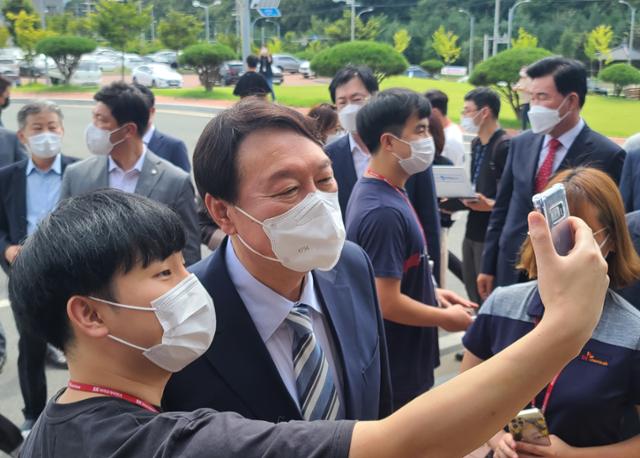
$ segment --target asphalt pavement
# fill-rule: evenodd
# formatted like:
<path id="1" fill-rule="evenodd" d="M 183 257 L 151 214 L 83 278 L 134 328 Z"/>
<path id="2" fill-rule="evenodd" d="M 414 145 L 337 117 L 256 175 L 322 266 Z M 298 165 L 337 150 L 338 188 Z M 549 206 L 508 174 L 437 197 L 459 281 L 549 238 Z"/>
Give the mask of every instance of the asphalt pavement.
<path id="1" fill-rule="evenodd" d="M 0 322 L 4 327 L 7 339 L 7 361 L 3 370 L 0 374 L 0 412 L 18 425 L 23 421 L 21 410 L 23 405 L 19 387 L 17 368 L 17 345 L 18 337 L 8 300 L 7 281 L 6 275 L 0 271 Z M 162 105 L 158 104 L 155 122 L 158 129 L 185 141 L 191 155 L 204 127 L 218 110 L 214 108 L 182 105 Z M 84 131 L 91 118 L 92 102 L 86 101 L 65 100 L 59 102 L 64 114 L 65 135 L 63 141 L 63 150 L 65 154 L 83 158 L 90 156 L 84 141 Z M 458 366 L 453 357 L 456 350 L 460 349 L 461 333 L 449 334 L 441 331 L 440 336 L 441 357 L 442 363 L 436 374 L 437 383 L 442 383 L 457 374 Z M 461 258 L 461 247 L 464 234 L 465 218 L 463 214 L 449 232 L 449 248 Z M 47 367 L 48 388 L 50 397 L 67 383 L 68 376 L 66 371 Z M 2 111 L 2 119 L 6 127 L 13 130 L 17 129 L 16 114 L 24 102 L 16 97 L 9 108 Z M 447 287 L 466 297 L 462 283 L 448 272 L 447 279 Z"/>

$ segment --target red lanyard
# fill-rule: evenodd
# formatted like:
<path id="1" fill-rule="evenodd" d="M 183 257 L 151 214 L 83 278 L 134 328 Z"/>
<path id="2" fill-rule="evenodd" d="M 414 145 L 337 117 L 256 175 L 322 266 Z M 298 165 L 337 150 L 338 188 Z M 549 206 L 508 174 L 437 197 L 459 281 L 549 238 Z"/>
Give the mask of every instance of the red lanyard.
<path id="1" fill-rule="evenodd" d="M 545 414 L 551 395 L 554 389 L 556 383 L 560 375 L 561 371 L 560 370 L 553 378 L 548 385 L 544 396 L 542 405 L 540 411 L 541 409 L 542 414 Z M 534 318 L 534 328 L 538 324 L 540 320 L 539 318 Z M 536 402 L 535 397 L 531 402 L 532 407 L 536 407 Z"/>
<path id="2" fill-rule="evenodd" d="M 416 222 L 420 228 L 424 243 L 425 247 L 427 246 L 426 237 L 424 229 L 418 216 L 413 206 L 405 193 L 392 183 L 385 177 L 369 168 L 366 172 L 375 178 L 381 180 L 390 186 L 397 192 L 401 195 L 411 210 L 414 216 Z"/>
<path id="3" fill-rule="evenodd" d="M 97 393 L 116 398 L 121 399 L 144 408 L 144 409 L 154 413 L 159 413 L 158 409 L 152 405 L 134 396 L 104 387 L 80 383 L 70 380 L 68 383 L 68 388 L 73 390 L 93 393 Z"/>

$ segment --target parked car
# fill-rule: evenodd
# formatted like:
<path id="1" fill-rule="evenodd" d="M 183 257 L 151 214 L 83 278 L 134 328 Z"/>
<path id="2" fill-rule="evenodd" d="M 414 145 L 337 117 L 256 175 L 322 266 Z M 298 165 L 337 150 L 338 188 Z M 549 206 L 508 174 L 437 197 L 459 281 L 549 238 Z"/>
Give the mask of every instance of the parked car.
<path id="1" fill-rule="evenodd" d="M 70 80 L 70 84 L 74 85 L 91 86 L 97 86 L 101 84 L 102 72 L 97 61 L 93 59 L 88 59 L 83 57 L 80 61 Z M 58 68 L 54 64 L 54 68 L 49 68 L 49 77 L 53 85 L 61 84 L 64 82 L 64 78 Z"/>
<path id="2" fill-rule="evenodd" d="M 6 78 L 16 85 L 20 85 L 20 68 L 18 62 L 10 57 L 11 56 L 0 55 L 0 75 Z"/>
<path id="3" fill-rule="evenodd" d="M 144 58 L 137 54 L 130 53 L 126 53 L 125 55 L 124 64 L 125 68 L 129 69 L 133 69 L 147 63 Z"/>
<path id="4" fill-rule="evenodd" d="M 405 70 L 404 75 L 410 78 L 414 78 L 431 79 L 433 78 L 433 74 L 423 69 L 422 67 L 413 65 L 414 66 L 410 66 Z"/>
<path id="5" fill-rule="evenodd" d="M 219 72 L 220 77 L 218 83 L 219 85 L 224 86 L 232 85 L 236 83 L 245 70 L 243 62 L 239 60 L 234 60 L 232 61 L 225 61 L 221 66 Z"/>
<path id="6" fill-rule="evenodd" d="M 174 51 L 168 50 L 162 50 L 146 56 L 150 58 L 153 63 L 159 63 L 168 65 L 173 68 L 177 68 L 178 53 Z"/>
<path id="7" fill-rule="evenodd" d="M 588 92 L 595 94 L 608 96 L 608 91 L 606 88 L 599 86 L 598 81 L 594 79 L 590 78 L 587 81 L 587 88 Z"/>
<path id="8" fill-rule="evenodd" d="M 299 71 L 303 76 L 305 78 L 311 78 L 315 77 L 315 73 L 311 70 L 310 63 L 310 61 L 306 60 L 302 61 L 299 67 Z"/>
<path id="9" fill-rule="evenodd" d="M 283 72 L 298 73 L 300 68 L 301 61 L 291 55 L 285 54 L 273 54 L 273 60 L 272 67 L 279 67 Z"/>
<path id="10" fill-rule="evenodd" d="M 148 87 L 171 88 L 181 88 L 183 85 L 183 77 L 177 72 L 166 64 L 151 63 L 151 64 L 142 65 L 135 68 L 132 73 L 132 79 L 134 83 L 138 83 Z"/>

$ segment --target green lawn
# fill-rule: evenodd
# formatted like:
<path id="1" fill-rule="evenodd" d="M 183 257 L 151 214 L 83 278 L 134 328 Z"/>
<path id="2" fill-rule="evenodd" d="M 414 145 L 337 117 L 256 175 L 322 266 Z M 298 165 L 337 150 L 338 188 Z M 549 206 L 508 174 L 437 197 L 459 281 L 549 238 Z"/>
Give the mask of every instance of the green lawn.
<path id="1" fill-rule="evenodd" d="M 627 137 L 640 131 L 640 101 L 628 100 L 620 98 L 589 95 L 583 113 L 586 122 L 594 129 L 608 136 Z M 428 80 L 403 77 L 392 77 L 383 81 L 382 89 L 393 87 L 406 87 L 421 92 L 434 88 L 440 89 L 447 93 L 450 99 L 449 114 L 454 121 L 459 121 L 459 115 L 462 108 L 464 94 L 474 87 L 468 84 L 442 80 Z M 327 85 L 289 86 L 285 85 L 275 87 L 278 102 L 295 107 L 309 107 L 318 103 L 330 101 Z M 207 93 L 202 89 L 155 89 L 154 92 L 158 95 L 196 99 L 231 100 L 237 99 L 232 95 L 233 87 L 215 87 L 212 92 Z M 36 93 L 93 92 L 96 88 L 58 86 L 53 88 L 39 84 L 35 85 L 27 85 L 15 89 L 16 93 L 25 92 Z M 518 127 L 515 115 L 506 102 L 504 102 L 501 117 L 502 124 L 507 127 Z"/>

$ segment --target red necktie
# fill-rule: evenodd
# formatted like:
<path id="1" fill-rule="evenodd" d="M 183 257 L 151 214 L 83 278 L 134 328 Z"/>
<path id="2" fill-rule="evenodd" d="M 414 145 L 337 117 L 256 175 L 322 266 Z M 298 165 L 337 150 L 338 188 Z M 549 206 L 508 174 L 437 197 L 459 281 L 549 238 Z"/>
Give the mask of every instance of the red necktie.
<path id="1" fill-rule="evenodd" d="M 553 173 L 553 166 L 557 150 L 562 144 L 558 139 L 552 138 L 549 143 L 547 155 L 535 178 L 535 192 L 540 193 L 546 186 Z"/>

